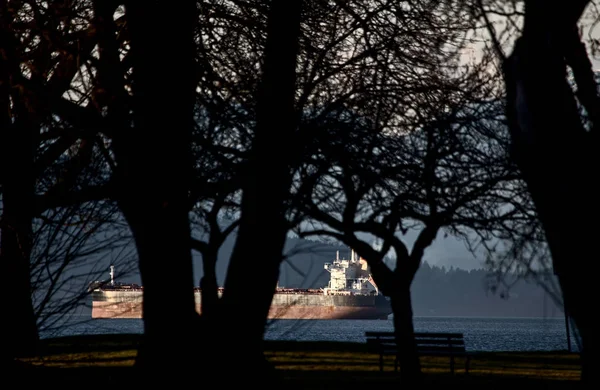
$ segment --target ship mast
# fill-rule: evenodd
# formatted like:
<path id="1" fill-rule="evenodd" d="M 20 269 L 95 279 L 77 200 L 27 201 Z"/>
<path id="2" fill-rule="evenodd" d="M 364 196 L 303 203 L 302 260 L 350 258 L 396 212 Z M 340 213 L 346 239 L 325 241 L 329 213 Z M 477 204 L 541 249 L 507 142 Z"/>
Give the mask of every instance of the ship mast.
<path id="1" fill-rule="evenodd" d="M 110 285 L 114 286 L 114 267 L 115 269 L 114 265 L 110 265 L 110 276 L 111 280 L 110 281 Z"/>

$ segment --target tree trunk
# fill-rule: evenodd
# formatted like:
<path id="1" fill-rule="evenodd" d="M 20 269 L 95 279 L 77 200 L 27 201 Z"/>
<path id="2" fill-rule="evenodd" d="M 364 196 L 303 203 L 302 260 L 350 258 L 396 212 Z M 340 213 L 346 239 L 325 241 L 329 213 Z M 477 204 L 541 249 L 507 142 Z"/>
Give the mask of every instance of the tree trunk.
<path id="1" fill-rule="evenodd" d="M 400 366 L 401 378 L 406 381 L 415 382 L 421 380 L 421 366 L 414 336 L 413 314 L 410 287 L 410 283 L 400 283 L 396 288 L 394 295 L 390 297 L 393 314 L 393 321 L 399 352 L 397 357 Z"/>
<path id="2" fill-rule="evenodd" d="M 296 129 L 296 116 L 294 108 L 295 71 L 300 19 L 301 1 L 276 0 L 272 2 L 268 23 L 262 83 L 257 105 L 257 124 L 243 189 L 240 224 L 226 279 L 223 300 L 224 319 L 234 328 L 226 327 L 231 333 L 225 335 L 240 346 L 235 349 L 242 354 L 241 359 L 252 375 L 260 375 L 263 368 L 267 367 L 262 355 L 263 339 L 268 313 L 277 283 L 288 229 L 286 217 L 286 201 L 291 183 L 291 170 L 288 155 L 294 147 L 289 142 Z"/>
<path id="3" fill-rule="evenodd" d="M 425 250 L 431 243 L 436 236 L 437 226 L 428 226 L 419 236 L 413 247 L 413 252 L 410 256 L 408 250 L 400 240 L 394 239 L 393 246 L 396 253 L 396 267 L 393 271 L 382 261 L 383 257 L 381 253 L 374 250 L 367 244 L 353 237 L 347 239 L 350 246 L 358 248 L 358 252 L 368 263 L 374 279 L 382 293 L 390 298 L 393 315 L 393 321 L 396 340 L 399 350 L 397 357 L 403 381 L 418 382 L 422 379 L 420 362 L 415 341 L 411 292 L 411 286 Z"/>
<path id="4" fill-rule="evenodd" d="M 553 19 L 542 11 L 547 9 L 545 3 L 537 3 L 537 9 L 533 6 L 527 10 L 526 29 L 504 67 L 507 92 L 507 112 L 513 144 L 514 157 L 528 186 L 551 251 L 555 273 L 558 275 L 566 307 L 574 320 L 582 338 L 582 381 L 595 380 L 594 365 L 590 359 L 595 357 L 598 352 L 598 337 L 595 331 L 594 311 L 587 302 L 595 302 L 599 293 L 593 288 L 598 269 L 594 247 L 597 233 L 594 223 L 597 219 L 596 160 L 597 135 L 584 130 L 574 95 L 567 82 L 563 35 L 556 21 L 561 19 L 555 14 Z"/>
<path id="5" fill-rule="evenodd" d="M 12 129 L 2 129 L 2 133 L 9 132 L 13 133 L 9 137 L 0 136 L 0 142 L 10 145 L 12 153 L 3 154 L 1 163 L 4 168 L 10 166 L 14 169 L 5 169 L 3 176 L 2 189 L 2 219 L 0 243 L 0 261 L 5 277 L 1 283 L 3 294 L 6 298 L 3 311 L 10 316 L 4 321 L 5 329 L 4 345 L 2 349 L 7 355 L 9 360 L 19 356 L 29 356 L 36 352 L 37 345 L 39 338 L 32 298 L 32 293 L 30 279 L 30 256 L 32 248 L 32 219 L 34 182 L 32 178 L 32 167 L 31 142 L 26 133 L 31 129 L 17 127 Z"/>
<path id="6" fill-rule="evenodd" d="M 30 256 L 32 248 L 32 237 L 33 203 L 35 180 L 33 167 L 35 147 L 34 127 L 31 122 L 30 114 L 25 106 L 25 97 L 20 95 L 17 88 L 11 89 L 10 74 L 19 72 L 13 37 L 8 28 L 6 4 L 2 2 L 0 9 L 0 108 L 1 116 L 0 121 L 0 184 L 2 188 L 0 200 L 2 212 L 0 223 L 0 264 L 6 277 L 2 281 L 0 290 L 6 298 L 3 311 L 11 315 L 4 321 L 5 331 L 4 344 L 1 355 L 2 363 L 13 364 L 15 357 L 32 355 L 36 350 L 39 338 L 32 298 L 30 276 Z M 13 105 L 10 109 L 10 98 L 12 94 Z M 13 117 L 9 116 L 12 110 Z"/>
<path id="7" fill-rule="evenodd" d="M 206 320 L 212 321 L 216 314 L 218 302 L 218 284 L 216 272 L 217 252 L 209 249 L 202 253 L 203 272 L 203 276 L 200 283 L 201 291 L 201 310 L 203 319 Z"/>
<path id="8" fill-rule="evenodd" d="M 164 1 L 138 3 L 132 1 L 127 3 L 126 15 L 131 37 L 132 60 L 134 72 L 133 100 L 134 126 L 118 137 L 118 161 L 123 191 L 119 199 L 122 210 L 131 228 L 137 248 L 141 277 L 144 288 L 143 298 L 144 344 L 138 357 L 138 364 L 147 370 L 150 381 L 164 376 L 182 383 L 192 378 L 191 366 L 196 355 L 194 347 L 196 335 L 194 325 L 197 319 L 193 291 L 194 283 L 190 239 L 190 223 L 188 213 L 188 185 L 192 171 L 191 140 L 195 86 L 194 65 L 195 59 L 193 35 L 196 9 L 195 2 L 183 2 L 177 5 L 178 19 L 166 15 L 174 6 Z"/>

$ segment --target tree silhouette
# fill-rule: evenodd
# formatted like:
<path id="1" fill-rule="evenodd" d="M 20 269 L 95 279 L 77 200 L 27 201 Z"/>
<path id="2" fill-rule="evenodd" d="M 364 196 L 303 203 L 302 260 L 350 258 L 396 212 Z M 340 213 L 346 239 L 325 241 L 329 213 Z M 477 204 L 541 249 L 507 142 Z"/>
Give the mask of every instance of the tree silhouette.
<path id="1" fill-rule="evenodd" d="M 92 187 L 105 183 L 101 158 L 103 146 L 94 126 L 79 128 L 73 126 L 84 111 L 65 96 L 77 90 L 80 80 L 73 83 L 78 74 L 77 61 L 88 57 L 94 45 L 94 37 L 86 27 L 77 24 L 76 11 L 66 4 L 57 2 L 45 7 L 39 1 L 13 3 L 1 2 L 0 7 L 0 30 L 1 38 L 0 80 L 3 112 L 0 139 L 2 210 L 1 241 L 1 261 L 11 276 L 2 285 L 3 291 L 13 297 L 8 303 L 12 318 L 8 323 L 10 336 L 7 348 L 3 349 L 2 358 L 10 362 L 16 354 L 27 354 L 35 350 L 37 344 L 36 309 L 31 295 L 33 287 L 37 287 L 37 297 L 44 295 L 39 286 L 39 273 L 32 287 L 31 278 L 40 265 L 51 268 L 47 253 L 32 253 L 40 249 L 38 245 L 55 245 L 62 227 L 41 224 L 55 221 L 52 215 L 82 212 L 79 221 L 93 230 L 96 223 L 88 219 L 90 208 L 80 207 L 81 202 L 104 198 L 106 192 Z M 49 272 L 46 281 L 53 279 L 55 284 L 63 268 L 58 267 Z M 38 303 L 38 310 L 48 306 L 43 302 L 55 292 L 51 287 Z M 67 244 L 86 239 L 78 233 L 73 233 Z M 42 239 L 43 229 L 55 237 Z M 69 257 L 76 256 L 79 251 L 72 248 Z M 59 30 L 55 27 L 61 23 L 63 28 Z"/>
<path id="2" fill-rule="evenodd" d="M 504 49 L 492 28 L 490 20 L 486 18 L 505 78 L 506 94 L 506 113 L 510 126 L 514 161 L 517 163 L 529 190 L 552 257 L 553 268 L 558 277 L 567 309 L 574 320 L 582 339 L 582 381 L 597 382 L 598 376 L 592 373 L 594 357 L 599 352 L 598 339 L 594 332 L 595 323 L 592 311 L 583 303 L 596 296 L 587 286 L 593 285 L 594 263 L 588 260 L 593 246 L 595 230 L 584 227 L 594 220 L 594 158 L 600 109 L 600 98 L 587 51 L 578 28 L 582 15 L 591 2 L 587 0 L 569 3 L 530 1 L 521 8 L 522 24 L 509 56 L 504 54 Z M 480 1 L 479 8 L 483 16 L 495 11 L 493 7 L 487 8 Z M 572 72 L 574 84 L 569 83 L 568 68 Z"/>
<path id="3" fill-rule="evenodd" d="M 196 50 L 193 38 L 196 15 L 196 4 L 192 2 L 181 3 L 180 18 L 164 18 L 164 13 L 168 6 L 166 2 L 140 3 L 131 1 L 124 3 L 130 41 L 133 73 L 131 106 L 133 126 L 120 128 L 114 135 L 115 158 L 117 163 L 117 177 L 121 188 L 116 197 L 135 239 L 141 276 L 144 287 L 143 311 L 144 327 L 144 343 L 136 362 L 145 369 L 148 379 L 170 375 L 184 381 L 191 378 L 190 368 L 195 362 L 182 362 L 168 357 L 175 355 L 187 356 L 193 353 L 196 331 L 194 327 L 197 317 L 193 296 L 193 275 L 190 238 L 189 204 L 188 197 L 193 167 L 191 149 L 195 95 L 195 68 Z M 177 42 L 177 51 L 170 51 L 173 42 Z M 179 80 L 173 81 L 173 75 L 178 75 Z M 113 105 L 117 115 L 119 108 Z"/>
<path id="4" fill-rule="evenodd" d="M 300 236 L 320 234 L 333 236 L 352 247 L 369 262 L 376 282 L 384 293 L 392 297 L 395 324 L 403 346 L 401 366 L 407 377 L 418 376 L 420 369 L 413 338 L 410 286 L 425 251 L 443 227 L 466 238 L 468 229 L 490 229 L 512 212 L 500 210 L 500 205 L 510 199 L 509 190 L 502 184 L 515 179 L 506 156 L 506 133 L 503 129 L 501 106 L 494 94 L 494 80 L 487 77 L 484 63 L 478 68 L 463 67 L 460 62 L 462 50 L 467 43 L 469 25 L 456 22 L 465 9 L 449 3 L 434 5 L 426 2 L 402 11 L 392 4 L 374 2 L 379 6 L 369 10 L 342 6 L 327 25 L 338 27 L 332 35 L 317 36 L 325 41 L 314 41 L 317 66 L 308 73 L 316 80 L 310 85 L 317 99 L 307 94 L 312 109 L 306 109 L 309 120 L 303 123 L 314 137 L 309 147 L 295 187 L 298 210 L 296 222 Z M 421 232 L 411 251 L 395 234 L 415 227 Z M 394 272 L 382 262 L 386 252 L 393 247 L 398 260 Z M 381 251 L 373 249 L 357 232 L 367 233 L 383 242 Z M 354 54 L 347 61 L 343 51 L 333 51 L 337 44 Z M 390 15 L 403 14 L 397 23 L 388 26 Z M 457 18 L 439 19 L 442 12 L 455 14 Z M 415 25 L 422 26 L 421 37 L 411 27 Z M 418 44 L 404 46 L 397 43 L 416 40 Z M 319 79 L 320 72 L 334 77 Z M 349 23 L 342 17 L 346 12 Z M 345 60 L 336 60 L 336 54 Z M 308 224 L 305 217 L 316 225 Z"/>
<path id="5" fill-rule="evenodd" d="M 262 79 L 258 91 L 256 113 L 256 125 L 242 185 L 241 213 L 238 231 L 225 282 L 221 316 L 225 319 L 226 329 L 233 332 L 224 339 L 245 347 L 239 349 L 245 361 L 249 361 L 252 375 L 261 375 L 260 367 L 263 337 L 268 313 L 279 276 L 279 270 L 288 229 L 286 217 L 286 201 L 291 180 L 289 148 L 297 123 L 294 107 L 295 81 L 295 72 L 302 1 L 287 2 L 275 1 L 270 4 L 267 23 Z M 249 308 L 247 298 L 248 278 L 252 274 L 253 305 Z M 245 327 L 232 330 L 231 326 L 240 315 L 245 318 Z M 265 247 L 259 238 L 259 234 L 269 236 L 269 245 Z M 260 254 L 260 260 L 254 258 Z"/>

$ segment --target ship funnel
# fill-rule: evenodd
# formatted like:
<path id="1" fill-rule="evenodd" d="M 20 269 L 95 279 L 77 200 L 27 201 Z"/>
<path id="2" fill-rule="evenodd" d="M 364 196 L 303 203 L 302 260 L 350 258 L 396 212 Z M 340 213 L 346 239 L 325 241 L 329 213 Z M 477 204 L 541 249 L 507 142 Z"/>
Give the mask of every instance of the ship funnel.
<path id="1" fill-rule="evenodd" d="M 114 265 L 111 265 L 110 268 L 110 279 L 111 277 L 110 284 L 113 285 L 114 285 L 114 267 L 115 269 Z"/>
<path id="2" fill-rule="evenodd" d="M 336 251 L 336 260 L 340 261 L 339 260 L 339 251 L 340 250 Z"/>

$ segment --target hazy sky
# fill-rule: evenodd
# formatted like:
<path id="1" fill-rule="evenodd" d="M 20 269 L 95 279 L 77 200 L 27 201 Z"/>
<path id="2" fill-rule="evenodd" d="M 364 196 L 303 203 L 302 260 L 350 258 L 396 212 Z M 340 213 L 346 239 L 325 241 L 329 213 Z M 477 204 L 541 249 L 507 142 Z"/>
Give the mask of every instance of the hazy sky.
<path id="1" fill-rule="evenodd" d="M 453 237 L 444 238 L 441 234 L 438 237 L 425 253 L 424 260 L 433 265 L 449 267 L 452 266 L 469 270 L 483 267 L 484 256 L 481 252 L 475 256 L 466 249 L 464 243 Z"/>
<path id="2" fill-rule="evenodd" d="M 463 242 L 455 237 L 450 237 L 444 238 L 444 233 L 440 232 L 431 246 L 426 249 L 424 259 L 431 265 L 443 266 L 448 267 L 452 266 L 468 270 L 479 268 L 483 268 L 484 254 L 481 252 L 475 255 L 469 252 Z M 417 231 L 407 233 L 403 240 L 410 249 L 417 236 Z"/>

